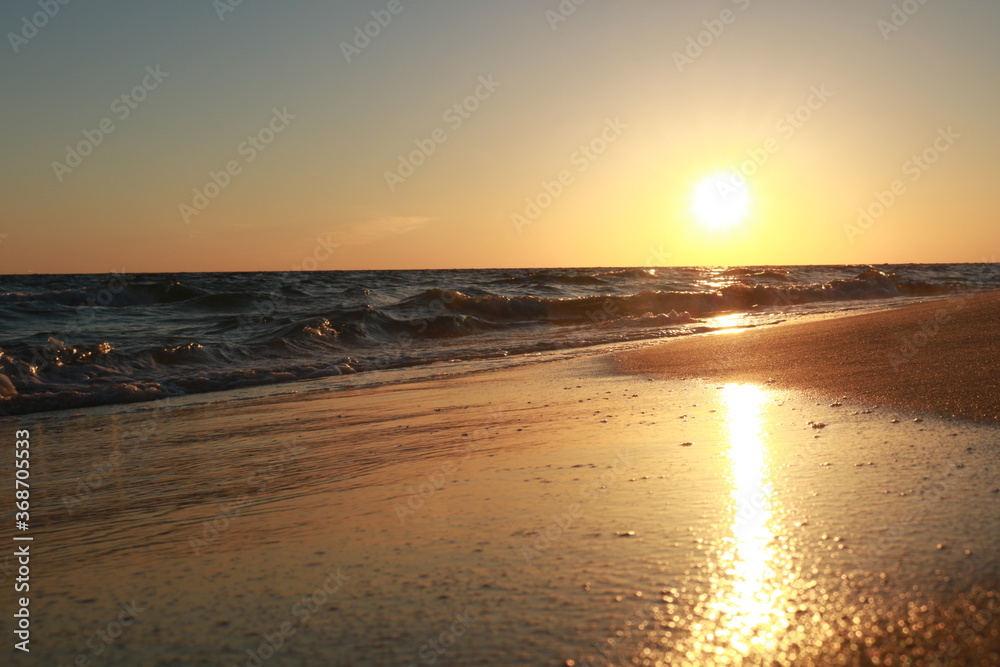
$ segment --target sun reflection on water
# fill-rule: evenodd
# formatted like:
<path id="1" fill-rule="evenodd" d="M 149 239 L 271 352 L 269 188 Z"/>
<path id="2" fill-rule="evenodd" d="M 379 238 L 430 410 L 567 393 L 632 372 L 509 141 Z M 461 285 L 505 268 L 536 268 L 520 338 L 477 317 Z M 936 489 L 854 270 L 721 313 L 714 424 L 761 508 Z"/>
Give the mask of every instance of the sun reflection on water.
<path id="1" fill-rule="evenodd" d="M 776 572 L 772 518 L 773 491 L 767 442 L 764 431 L 763 410 L 768 397 L 764 389 L 754 385 L 729 384 L 724 387 L 723 396 L 729 432 L 729 474 L 732 486 L 731 497 L 733 508 L 732 531 L 732 547 L 721 557 L 725 579 L 719 583 L 718 598 L 715 606 L 718 613 L 717 641 L 744 656 L 774 648 L 786 621 L 782 603 L 781 576 Z"/>

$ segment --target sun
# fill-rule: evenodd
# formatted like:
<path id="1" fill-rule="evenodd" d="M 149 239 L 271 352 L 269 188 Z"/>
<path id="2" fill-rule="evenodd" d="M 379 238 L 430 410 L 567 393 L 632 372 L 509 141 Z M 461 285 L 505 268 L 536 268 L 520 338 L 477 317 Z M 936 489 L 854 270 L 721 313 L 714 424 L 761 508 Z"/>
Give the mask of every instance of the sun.
<path id="1" fill-rule="evenodd" d="M 745 180 L 733 172 L 720 172 L 706 177 L 698 183 L 692 198 L 691 211 L 701 224 L 714 229 L 725 229 L 744 222 L 749 214 L 750 204 L 750 192 Z"/>

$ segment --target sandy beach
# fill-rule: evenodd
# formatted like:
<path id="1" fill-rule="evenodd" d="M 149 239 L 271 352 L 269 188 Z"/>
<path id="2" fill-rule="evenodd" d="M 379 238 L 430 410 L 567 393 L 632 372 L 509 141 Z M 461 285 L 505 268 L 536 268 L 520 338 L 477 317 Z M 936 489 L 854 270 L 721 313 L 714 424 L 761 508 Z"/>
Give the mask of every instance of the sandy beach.
<path id="1" fill-rule="evenodd" d="M 4 430 L 30 429 L 39 506 L 33 551 L 34 634 L 31 659 L 39 664 L 175 665 L 702 664 L 996 664 L 1000 657 L 997 536 L 1000 532 L 1000 431 L 996 425 L 996 295 L 933 302 L 888 312 L 665 342 L 638 352 L 452 376 L 353 388 L 351 378 L 299 383 L 275 390 L 202 395 L 141 405 L 3 419 Z M 897 370 L 887 356 L 930 320 L 941 325 Z"/>
<path id="2" fill-rule="evenodd" d="M 910 409 L 991 422 L 1000 421 L 1000 364 L 996 352 L 1000 347 L 1000 293 L 988 292 L 929 302 L 892 311 L 800 323 L 758 331 L 734 330 L 731 334 L 683 340 L 616 358 L 622 371 L 658 377 L 709 377 L 741 382 L 774 383 L 877 404 L 889 404 Z"/>
<path id="3" fill-rule="evenodd" d="M 16 667 L 661 666 L 1000 667 L 1000 201 L 996 188 L 1000 2 L 752 2 L 469 2 L 464 0 L 272 3 L 229 0 L 148 3 L 30 0 L 0 3 L 4 39 L 4 215 L 0 230 L 0 472 L 8 547 L 0 556 L 7 663 Z"/>

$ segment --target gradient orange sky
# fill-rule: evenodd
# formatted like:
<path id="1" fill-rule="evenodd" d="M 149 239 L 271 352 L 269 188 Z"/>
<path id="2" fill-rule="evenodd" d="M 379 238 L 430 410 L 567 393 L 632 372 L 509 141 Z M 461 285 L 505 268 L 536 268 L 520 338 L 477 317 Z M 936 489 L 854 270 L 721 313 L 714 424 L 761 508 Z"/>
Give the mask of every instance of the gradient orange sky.
<path id="1" fill-rule="evenodd" d="M 994 261 L 1000 241 L 996 156 L 1000 142 L 1000 53 L 994 36 L 1000 5 L 990 0 L 964 2 L 749 0 L 693 2 L 414 0 L 272 3 L 253 2 L 71 3 L 45 15 L 40 3 L 15 0 L 0 9 L 4 33 L 2 118 L 4 213 L 0 222 L 0 273 L 28 273 L 669 265 Z M 690 211 L 691 194 L 706 175 L 735 170 L 745 175 L 752 198 L 750 218 L 721 232 L 698 223 Z"/>

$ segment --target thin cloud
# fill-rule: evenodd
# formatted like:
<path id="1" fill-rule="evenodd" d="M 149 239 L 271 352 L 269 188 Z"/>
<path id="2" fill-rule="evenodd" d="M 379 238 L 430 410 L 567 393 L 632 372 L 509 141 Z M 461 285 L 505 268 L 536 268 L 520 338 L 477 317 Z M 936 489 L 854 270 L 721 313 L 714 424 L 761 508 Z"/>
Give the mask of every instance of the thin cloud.
<path id="1" fill-rule="evenodd" d="M 424 227 L 432 219 L 425 217 L 383 217 L 350 224 L 329 234 L 330 240 L 343 246 L 360 246 L 367 245 L 386 238 L 415 231 Z"/>

